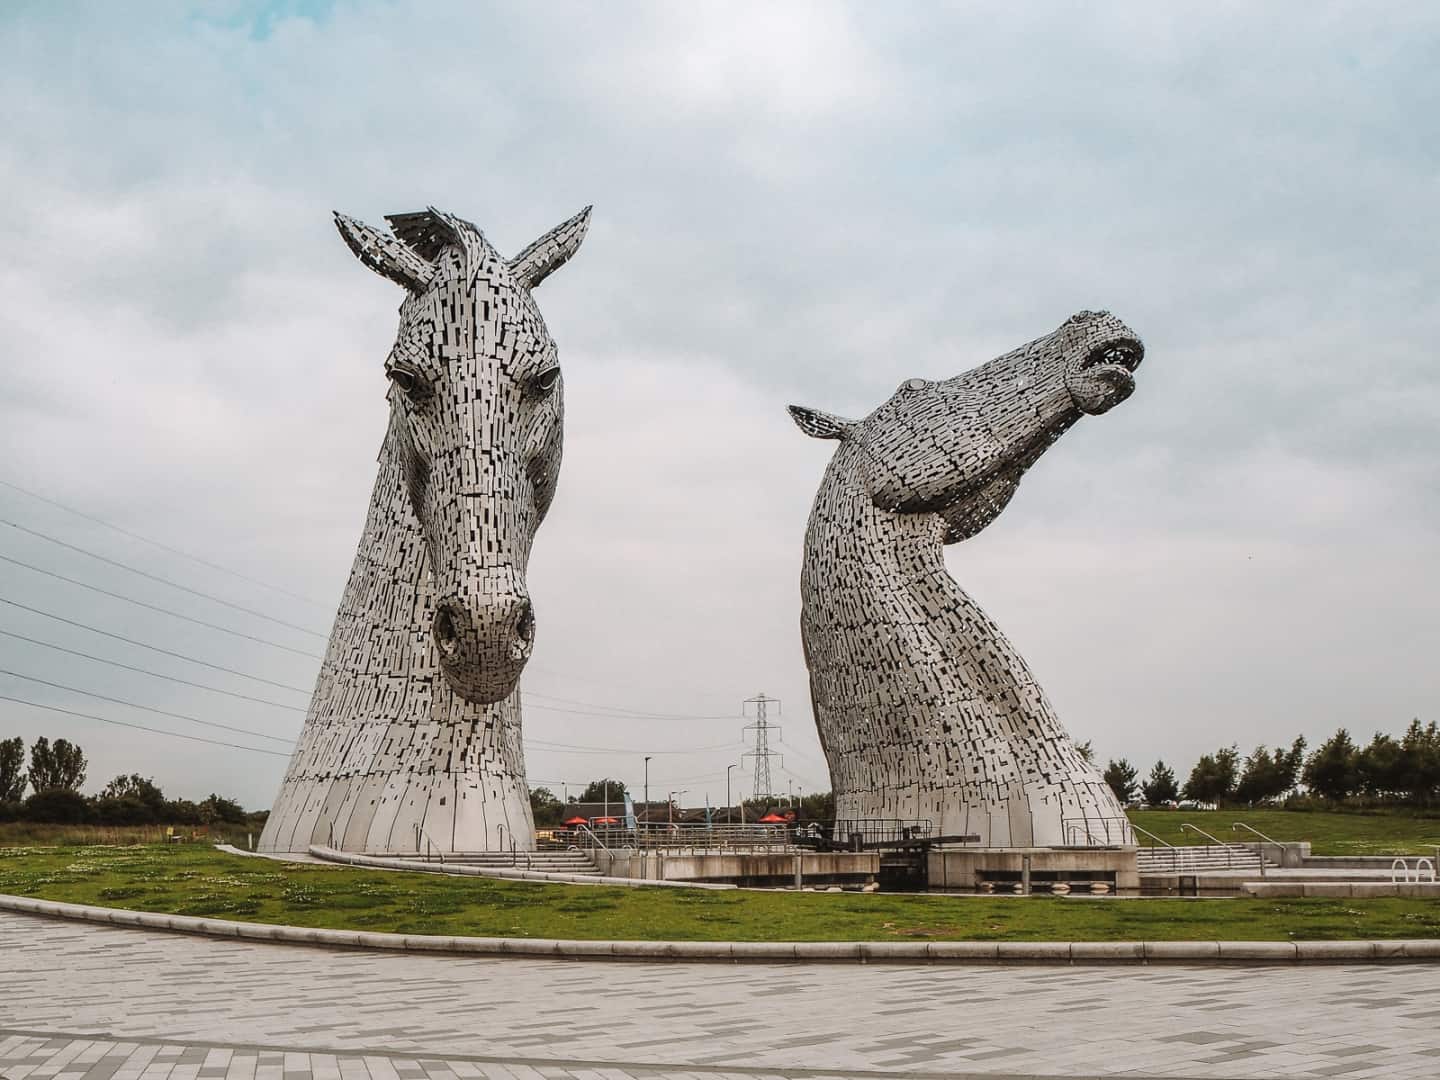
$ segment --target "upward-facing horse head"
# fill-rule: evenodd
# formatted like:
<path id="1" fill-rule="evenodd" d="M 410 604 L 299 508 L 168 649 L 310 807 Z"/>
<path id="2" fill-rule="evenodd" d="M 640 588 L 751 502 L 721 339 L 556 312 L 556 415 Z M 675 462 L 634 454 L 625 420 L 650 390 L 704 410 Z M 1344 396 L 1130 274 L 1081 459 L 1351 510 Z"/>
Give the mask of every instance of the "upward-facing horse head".
<path id="1" fill-rule="evenodd" d="M 990 619 L 947 573 L 942 546 L 974 536 L 1002 513 L 1027 469 L 1082 416 L 1103 414 L 1130 396 L 1144 351 L 1134 332 L 1108 313 L 1084 311 L 1045 336 L 955 377 L 941 380 L 910 379 L 866 418 L 853 421 L 792 405 L 791 414 L 806 435 L 840 440 L 811 510 L 802 571 L 802 634 L 819 734 L 830 765 L 838 819 L 929 819 L 939 835 L 973 835 L 994 846 L 1129 843 L 1130 827 L 1113 794 L 1066 733 L 1026 664 Z"/>
<path id="2" fill-rule="evenodd" d="M 386 361 L 391 412 L 389 437 L 402 463 L 401 476 L 421 532 L 433 578 L 435 603 L 430 630 L 444 677 L 459 696 L 482 705 L 500 701 L 513 691 L 533 647 L 535 620 L 525 580 L 533 537 L 553 498 L 562 451 L 563 387 L 554 344 L 530 291 L 576 252 L 589 224 L 588 208 L 509 259 L 502 258 L 473 224 L 437 210 L 389 216 L 393 236 L 337 213 L 338 230 L 362 263 L 406 288 L 396 340 Z"/>

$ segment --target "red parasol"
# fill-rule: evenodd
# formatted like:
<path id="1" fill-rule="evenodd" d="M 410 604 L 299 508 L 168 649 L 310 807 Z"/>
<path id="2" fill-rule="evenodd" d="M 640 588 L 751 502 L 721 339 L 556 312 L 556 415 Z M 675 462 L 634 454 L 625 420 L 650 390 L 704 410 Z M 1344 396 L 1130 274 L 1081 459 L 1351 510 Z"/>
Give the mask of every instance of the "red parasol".
<path id="1" fill-rule="evenodd" d="M 567 826 L 582 825 L 588 824 L 587 819 L 579 816 L 576 816 L 564 821 L 563 824 Z"/>

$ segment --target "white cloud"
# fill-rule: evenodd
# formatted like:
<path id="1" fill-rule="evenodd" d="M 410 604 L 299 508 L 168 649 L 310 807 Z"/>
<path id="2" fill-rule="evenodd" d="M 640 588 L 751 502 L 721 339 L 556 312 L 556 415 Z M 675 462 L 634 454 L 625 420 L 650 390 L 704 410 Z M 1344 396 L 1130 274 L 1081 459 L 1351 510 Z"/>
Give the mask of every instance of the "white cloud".
<path id="1" fill-rule="evenodd" d="M 1432 63 L 1438 18 L 1430 8 L 1073 8 L 714 5 L 538 8 L 356 3 L 313 17 L 229 4 L 181 18 L 159 8 L 17 8 L 0 17 L 8 127 L 0 139 L 3 474 L 129 527 L 321 600 L 308 607 L 146 549 L 0 489 L 0 514 L 324 630 L 358 536 L 385 416 L 380 368 L 399 295 L 350 259 L 327 220 L 332 207 L 367 217 L 435 202 L 474 220 L 509 251 L 589 202 L 597 206 L 586 249 L 538 297 L 567 366 L 567 455 L 557 504 L 538 541 L 533 572 L 540 635 L 530 691 L 704 717 L 727 715 L 758 689 L 783 697 L 791 766 L 820 782 L 797 629 L 800 540 L 829 447 L 792 430 L 786 401 L 863 415 L 907 376 L 952 374 L 1050 329 L 1078 307 L 1113 307 L 1150 348 L 1134 400 L 1065 436 L 992 529 L 947 554 L 953 569 L 1029 657 L 1065 721 L 1108 753 L 1183 763 L 1212 744 L 1394 726 L 1433 705 L 1436 420 L 1437 257 L 1427 239 L 1438 151 L 1420 136 L 1440 92 Z M 70 724 L 4 706 L 0 729 L 78 736 L 92 751 L 94 780 L 138 768 L 185 795 L 230 789 L 254 806 L 269 799 L 282 762 Z M 0 592 L 303 686 L 314 662 L 171 622 L 5 568 Z M 295 717 L 0 641 L 17 668 L 241 726 L 285 730 Z M 608 721 L 534 708 L 530 731 L 549 740 L 663 750 L 738 741 L 738 720 Z M 0 531 L 1 550 L 198 614 L 205 603 Z M 0 626 L 185 675 L 187 666 L 1 609 Z M 535 750 L 534 776 L 580 780 L 607 770 L 639 784 L 639 760 Z M 652 761 L 652 787 L 707 772 L 721 797 L 726 752 Z"/>

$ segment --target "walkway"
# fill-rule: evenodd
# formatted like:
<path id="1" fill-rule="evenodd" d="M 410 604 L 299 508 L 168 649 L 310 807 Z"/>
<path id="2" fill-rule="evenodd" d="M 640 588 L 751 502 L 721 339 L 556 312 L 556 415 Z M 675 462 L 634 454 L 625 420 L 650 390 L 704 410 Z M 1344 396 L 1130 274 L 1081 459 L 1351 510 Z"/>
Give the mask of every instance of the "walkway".
<path id="1" fill-rule="evenodd" d="M 0 1077 L 12 1080 L 413 1080 L 666 1077 L 727 1078 L 865 1076 L 992 1077 L 1434 1077 L 1440 1073 L 1440 966 L 982 968 L 632 964 L 380 954 L 205 939 L 0 913 Z"/>

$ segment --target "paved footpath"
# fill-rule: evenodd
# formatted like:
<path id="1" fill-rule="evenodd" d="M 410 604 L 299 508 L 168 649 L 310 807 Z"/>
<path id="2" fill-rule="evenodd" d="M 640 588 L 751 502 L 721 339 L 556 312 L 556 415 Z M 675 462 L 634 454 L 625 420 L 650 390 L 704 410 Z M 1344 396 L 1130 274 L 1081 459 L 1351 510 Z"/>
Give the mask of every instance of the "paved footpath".
<path id="1" fill-rule="evenodd" d="M 764 1077 L 1372 1077 L 1440 1077 L 1440 966 L 1162 967 L 973 967 L 604 963 L 344 951 L 201 938 L 0 913 L 0 1077 L 11 1080 L 409 1080 L 670 1077 L 749 1080 Z"/>

